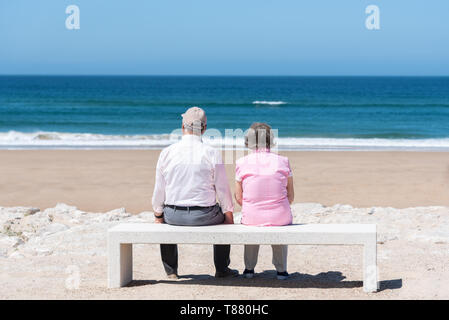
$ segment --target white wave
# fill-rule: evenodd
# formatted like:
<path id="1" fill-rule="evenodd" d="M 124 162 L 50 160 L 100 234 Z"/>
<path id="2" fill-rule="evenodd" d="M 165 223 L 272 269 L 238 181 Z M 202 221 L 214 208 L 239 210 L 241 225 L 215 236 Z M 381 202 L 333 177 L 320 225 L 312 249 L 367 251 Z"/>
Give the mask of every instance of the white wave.
<path id="1" fill-rule="evenodd" d="M 256 104 L 269 105 L 280 105 L 287 104 L 286 102 L 282 101 L 253 101 L 252 104 Z"/>
<path id="2" fill-rule="evenodd" d="M 306 148 L 335 148 L 339 149 L 350 148 L 358 149 L 377 148 L 405 149 L 422 148 L 420 149 L 433 148 L 440 148 L 449 149 L 449 138 L 429 139 L 391 139 L 369 138 L 365 139 L 353 138 L 279 138 L 278 143 L 280 148 L 291 148 L 295 149 Z"/>
<path id="3" fill-rule="evenodd" d="M 12 131 L 0 133 L 0 148 L 72 148 L 162 148 L 178 141 L 181 137 L 180 130 L 176 130 L 171 134 L 143 135 L 110 135 L 86 133 L 35 132 L 27 133 Z M 375 149 L 386 150 L 411 150 L 426 149 L 449 150 L 449 138 L 433 139 L 379 139 L 375 138 L 369 139 L 343 138 L 306 138 L 283 137 L 275 139 L 276 147 L 280 150 L 366 150 Z M 204 142 L 218 148 L 244 148 L 244 137 L 236 137 L 204 136 Z"/>
<path id="4" fill-rule="evenodd" d="M 10 131 L 6 133 L 0 133 L 0 148 L 11 147 L 119 147 L 165 147 L 179 140 L 180 134 L 141 135 L 109 135 L 86 133 L 71 133 L 49 132 L 40 132 L 26 133 L 14 131 Z"/>

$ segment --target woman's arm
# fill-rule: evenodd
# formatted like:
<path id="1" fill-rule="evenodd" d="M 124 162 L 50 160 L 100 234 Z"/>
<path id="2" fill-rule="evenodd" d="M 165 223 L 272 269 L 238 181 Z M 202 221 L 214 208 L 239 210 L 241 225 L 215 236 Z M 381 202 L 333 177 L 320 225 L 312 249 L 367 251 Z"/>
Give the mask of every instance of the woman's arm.
<path id="1" fill-rule="evenodd" d="M 287 194 L 289 203 L 292 204 L 294 200 L 294 189 L 293 178 L 291 175 L 289 178 L 288 176 L 287 189 Z"/>
<path id="2" fill-rule="evenodd" d="M 242 204 L 242 193 L 243 195 L 242 185 L 241 181 L 236 181 L 235 184 L 235 198 L 237 202 L 241 207 Z"/>

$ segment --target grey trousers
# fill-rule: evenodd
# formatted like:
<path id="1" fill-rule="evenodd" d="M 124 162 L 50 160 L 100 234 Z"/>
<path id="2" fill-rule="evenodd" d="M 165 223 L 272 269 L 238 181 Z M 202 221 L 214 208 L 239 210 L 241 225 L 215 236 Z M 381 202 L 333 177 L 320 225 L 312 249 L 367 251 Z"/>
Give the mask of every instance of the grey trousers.
<path id="1" fill-rule="evenodd" d="M 166 224 L 185 226 L 199 226 L 220 224 L 224 222 L 225 217 L 219 205 L 218 204 L 212 207 L 204 208 L 197 207 L 193 210 L 178 209 L 169 207 L 164 207 L 164 220 Z M 161 256 L 164 268 L 167 274 L 177 273 L 178 265 L 178 249 L 176 244 L 161 244 L 160 246 Z M 216 271 L 221 272 L 226 270 L 230 263 L 230 245 L 214 245 L 214 262 Z"/>
<path id="2" fill-rule="evenodd" d="M 272 262 L 278 272 L 287 272 L 287 263 L 288 245 L 272 245 L 272 249 L 273 253 Z M 258 259 L 259 245 L 244 245 L 244 256 L 245 268 L 248 270 L 254 270 Z"/>

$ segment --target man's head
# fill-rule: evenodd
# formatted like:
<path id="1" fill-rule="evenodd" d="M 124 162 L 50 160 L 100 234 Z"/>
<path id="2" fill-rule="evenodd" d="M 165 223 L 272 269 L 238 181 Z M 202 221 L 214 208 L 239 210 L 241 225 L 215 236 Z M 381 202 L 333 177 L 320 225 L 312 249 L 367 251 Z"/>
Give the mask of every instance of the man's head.
<path id="1" fill-rule="evenodd" d="M 202 135 L 205 131 L 207 126 L 207 119 L 206 114 L 204 110 L 198 107 L 190 107 L 182 116 L 183 120 L 182 121 L 182 125 L 183 133 L 186 134 Z"/>

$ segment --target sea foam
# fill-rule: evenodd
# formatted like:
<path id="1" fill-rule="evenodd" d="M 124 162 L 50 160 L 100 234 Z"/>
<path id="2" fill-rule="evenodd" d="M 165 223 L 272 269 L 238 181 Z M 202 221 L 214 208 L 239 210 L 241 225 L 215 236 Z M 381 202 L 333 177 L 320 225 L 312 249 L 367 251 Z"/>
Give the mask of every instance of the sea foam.
<path id="1" fill-rule="evenodd" d="M 136 148 L 145 148 L 160 149 L 180 140 L 181 136 L 177 133 L 169 134 L 137 135 L 109 135 L 89 133 L 36 132 L 28 133 L 13 131 L 0 133 L 0 149 L 33 149 L 58 148 L 62 149 L 69 148 L 115 148 L 119 149 Z M 388 139 L 372 138 L 368 139 L 348 138 L 311 138 L 289 137 L 280 137 L 275 139 L 276 147 L 280 150 L 426 150 L 449 151 L 449 138 L 433 139 Z M 244 148 L 244 137 L 208 137 L 207 132 L 203 139 L 205 143 L 220 148 Z"/>
<path id="2" fill-rule="evenodd" d="M 252 104 L 257 105 L 282 105 L 287 104 L 287 102 L 281 101 L 253 101 Z"/>

